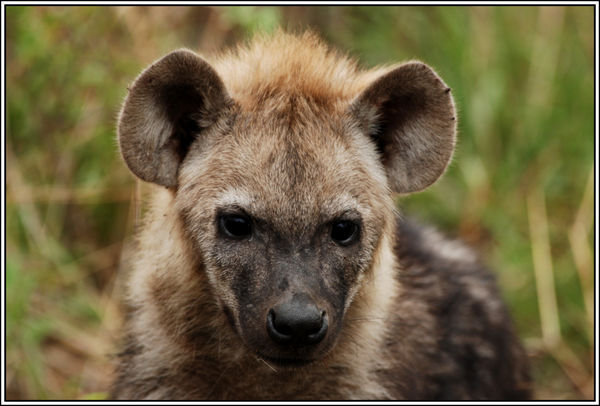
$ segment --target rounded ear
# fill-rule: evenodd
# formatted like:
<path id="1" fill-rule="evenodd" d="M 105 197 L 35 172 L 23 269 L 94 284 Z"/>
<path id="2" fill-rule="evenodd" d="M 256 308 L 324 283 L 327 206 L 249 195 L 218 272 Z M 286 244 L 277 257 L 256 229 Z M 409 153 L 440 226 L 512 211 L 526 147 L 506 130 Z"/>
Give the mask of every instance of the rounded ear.
<path id="1" fill-rule="evenodd" d="M 202 131 L 216 121 L 217 116 L 230 102 L 224 85 L 218 75 L 208 63 L 191 51 L 182 49 L 172 52 L 155 62 L 140 74 L 130 87 L 119 117 L 118 130 L 118 140 L 122 156 L 130 170 L 142 180 L 169 187 L 176 187 L 178 169 L 191 144 Z"/>
<path id="2" fill-rule="evenodd" d="M 386 169 L 391 189 L 398 193 L 407 193 L 419 191 L 434 183 L 443 173 L 451 160 L 455 145 L 456 123 L 455 109 L 450 90 L 435 72 L 425 64 L 417 62 L 410 62 L 392 69 L 375 80 L 350 105 L 350 113 L 359 123 L 362 130 L 372 138 L 379 150 L 383 164 Z"/>

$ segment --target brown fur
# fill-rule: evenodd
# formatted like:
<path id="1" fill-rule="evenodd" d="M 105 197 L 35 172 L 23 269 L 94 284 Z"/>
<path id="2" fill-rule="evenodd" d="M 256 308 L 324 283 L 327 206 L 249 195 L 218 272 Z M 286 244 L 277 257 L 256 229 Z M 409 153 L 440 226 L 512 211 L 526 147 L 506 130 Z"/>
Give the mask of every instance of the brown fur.
<path id="1" fill-rule="evenodd" d="M 355 63 L 325 47 L 312 33 L 299 37 L 278 33 L 207 62 L 189 51 L 177 51 L 156 62 L 136 79 L 124 104 L 119 123 L 119 141 L 124 159 L 136 176 L 167 188 L 157 189 L 138 240 L 128 284 L 126 334 L 112 394 L 116 399 L 503 399 L 528 397 L 528 377 L 524 352 L 515 337 L 492 278 L 465 247 L 441 237 L 433 231 L 398 218 L 389 192 L 407 193 L 423 189 L 440 177 L 449 163 L 455 143 L 455 111 L 449 89 L 430 67 L 418 62 L 363 71 Z M 306 293 L 329 321 L 326 338 L 310 347 L 291 347 L 273 343 L 265 329 L 268 310 L 299 293 Z M 228 212 L 243 213 L 252 219 L 252 237 L 236 240 L 219 235 L 219 218 Z M 341 218 L 359 225 L 359 239 L 348 247 L 332 242 L 330 226 Z"/>

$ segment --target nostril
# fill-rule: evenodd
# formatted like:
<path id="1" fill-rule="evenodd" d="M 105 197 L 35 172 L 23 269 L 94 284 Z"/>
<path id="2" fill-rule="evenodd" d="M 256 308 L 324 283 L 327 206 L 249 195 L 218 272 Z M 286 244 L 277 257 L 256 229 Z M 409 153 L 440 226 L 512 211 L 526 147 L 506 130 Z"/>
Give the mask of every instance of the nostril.
<path id="1" fill-rule="evenodd" d="M 320 324 L 319 329 L 315 331 L 307 336 L 307 342 L 313 344 L 320 342 L 325 336 L 328 328 L 328 319 L 325 311 L 321 312 Z"/>
<path id="2" fill-rule="evenodd" d="M 324 317 L 325 312 L 323 310 L 320 314 L 316 313 L 311 319 L 304 320 L 299 323 L 298 329 L 299 333 L 309 336 L 316 334 L 322 329 Z"/>
<path id="3" fill-rule="evenodd" d="M 270 308 L 267 318 L 267 331 L 270 337 L 275 341 L 279 343 L 284 343 L 288 342 L 292 340 L 292 334 L 291 330 L 284 325 L 281 325 L 277 326 L 275 322 L 276 316 L 274 310 Z"/>

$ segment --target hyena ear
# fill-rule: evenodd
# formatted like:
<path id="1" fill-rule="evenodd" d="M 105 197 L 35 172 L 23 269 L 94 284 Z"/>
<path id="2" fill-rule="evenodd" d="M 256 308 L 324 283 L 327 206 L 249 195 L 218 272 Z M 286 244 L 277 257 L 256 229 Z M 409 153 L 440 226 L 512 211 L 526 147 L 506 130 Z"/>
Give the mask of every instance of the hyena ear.
<path id="1" fill-rule="evenodd" d="M 387 173 L 391 189 L 398 193 L 409 193 L 421 190 L 432 184 L 443 174 L 451 159 L 455 145 L 456 119 L 454 105 L 450 90 L 435 72 L 425 64 L 417 62 L 410 62 L 392 69 L 375 80 L 354 100 L 350 108 L 350 113 L 359 123 L 361 127 L 373 140 L 377 146 Z"/>
<path id="2" fill-rule="evenodd" d="M 129 169 L 141 179 L 171 188 L 176 187 L 178 169 L 194 139 L 206 128 L 210 126 L 230 100 L 223 83 L 218 75 L 208 63 L 191 51 L 182 49 L 168 54 L 154 63 L 141 73 L 130 87 L 119 117 L 118 130 L 118 139 L 122 155 Z"/>

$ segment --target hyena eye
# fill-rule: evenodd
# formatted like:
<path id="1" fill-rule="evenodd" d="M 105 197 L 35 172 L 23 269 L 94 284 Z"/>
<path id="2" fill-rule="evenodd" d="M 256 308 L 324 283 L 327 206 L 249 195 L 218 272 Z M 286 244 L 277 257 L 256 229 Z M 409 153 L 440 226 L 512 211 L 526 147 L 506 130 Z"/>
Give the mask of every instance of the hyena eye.
<path id="1" fill-rule="evenodd" d="M 225 214 L 220 216 L 219 221 L 219 226 L 222 233 L 227 237 L 234 239 L 241 239 L 247 237 L 251 234 L 252 230 L 251 221 L 247 216 L 239 214 Z"/>
<path id="2" fill-rule="evenodd" d="M 359 226 L 355 222 L 348 220 L 340 220 L 333 222 L 331 230 L 331 238 L 337 243 L 345 246 L 349 245 L 357 240 L 359 235 Z"/>

